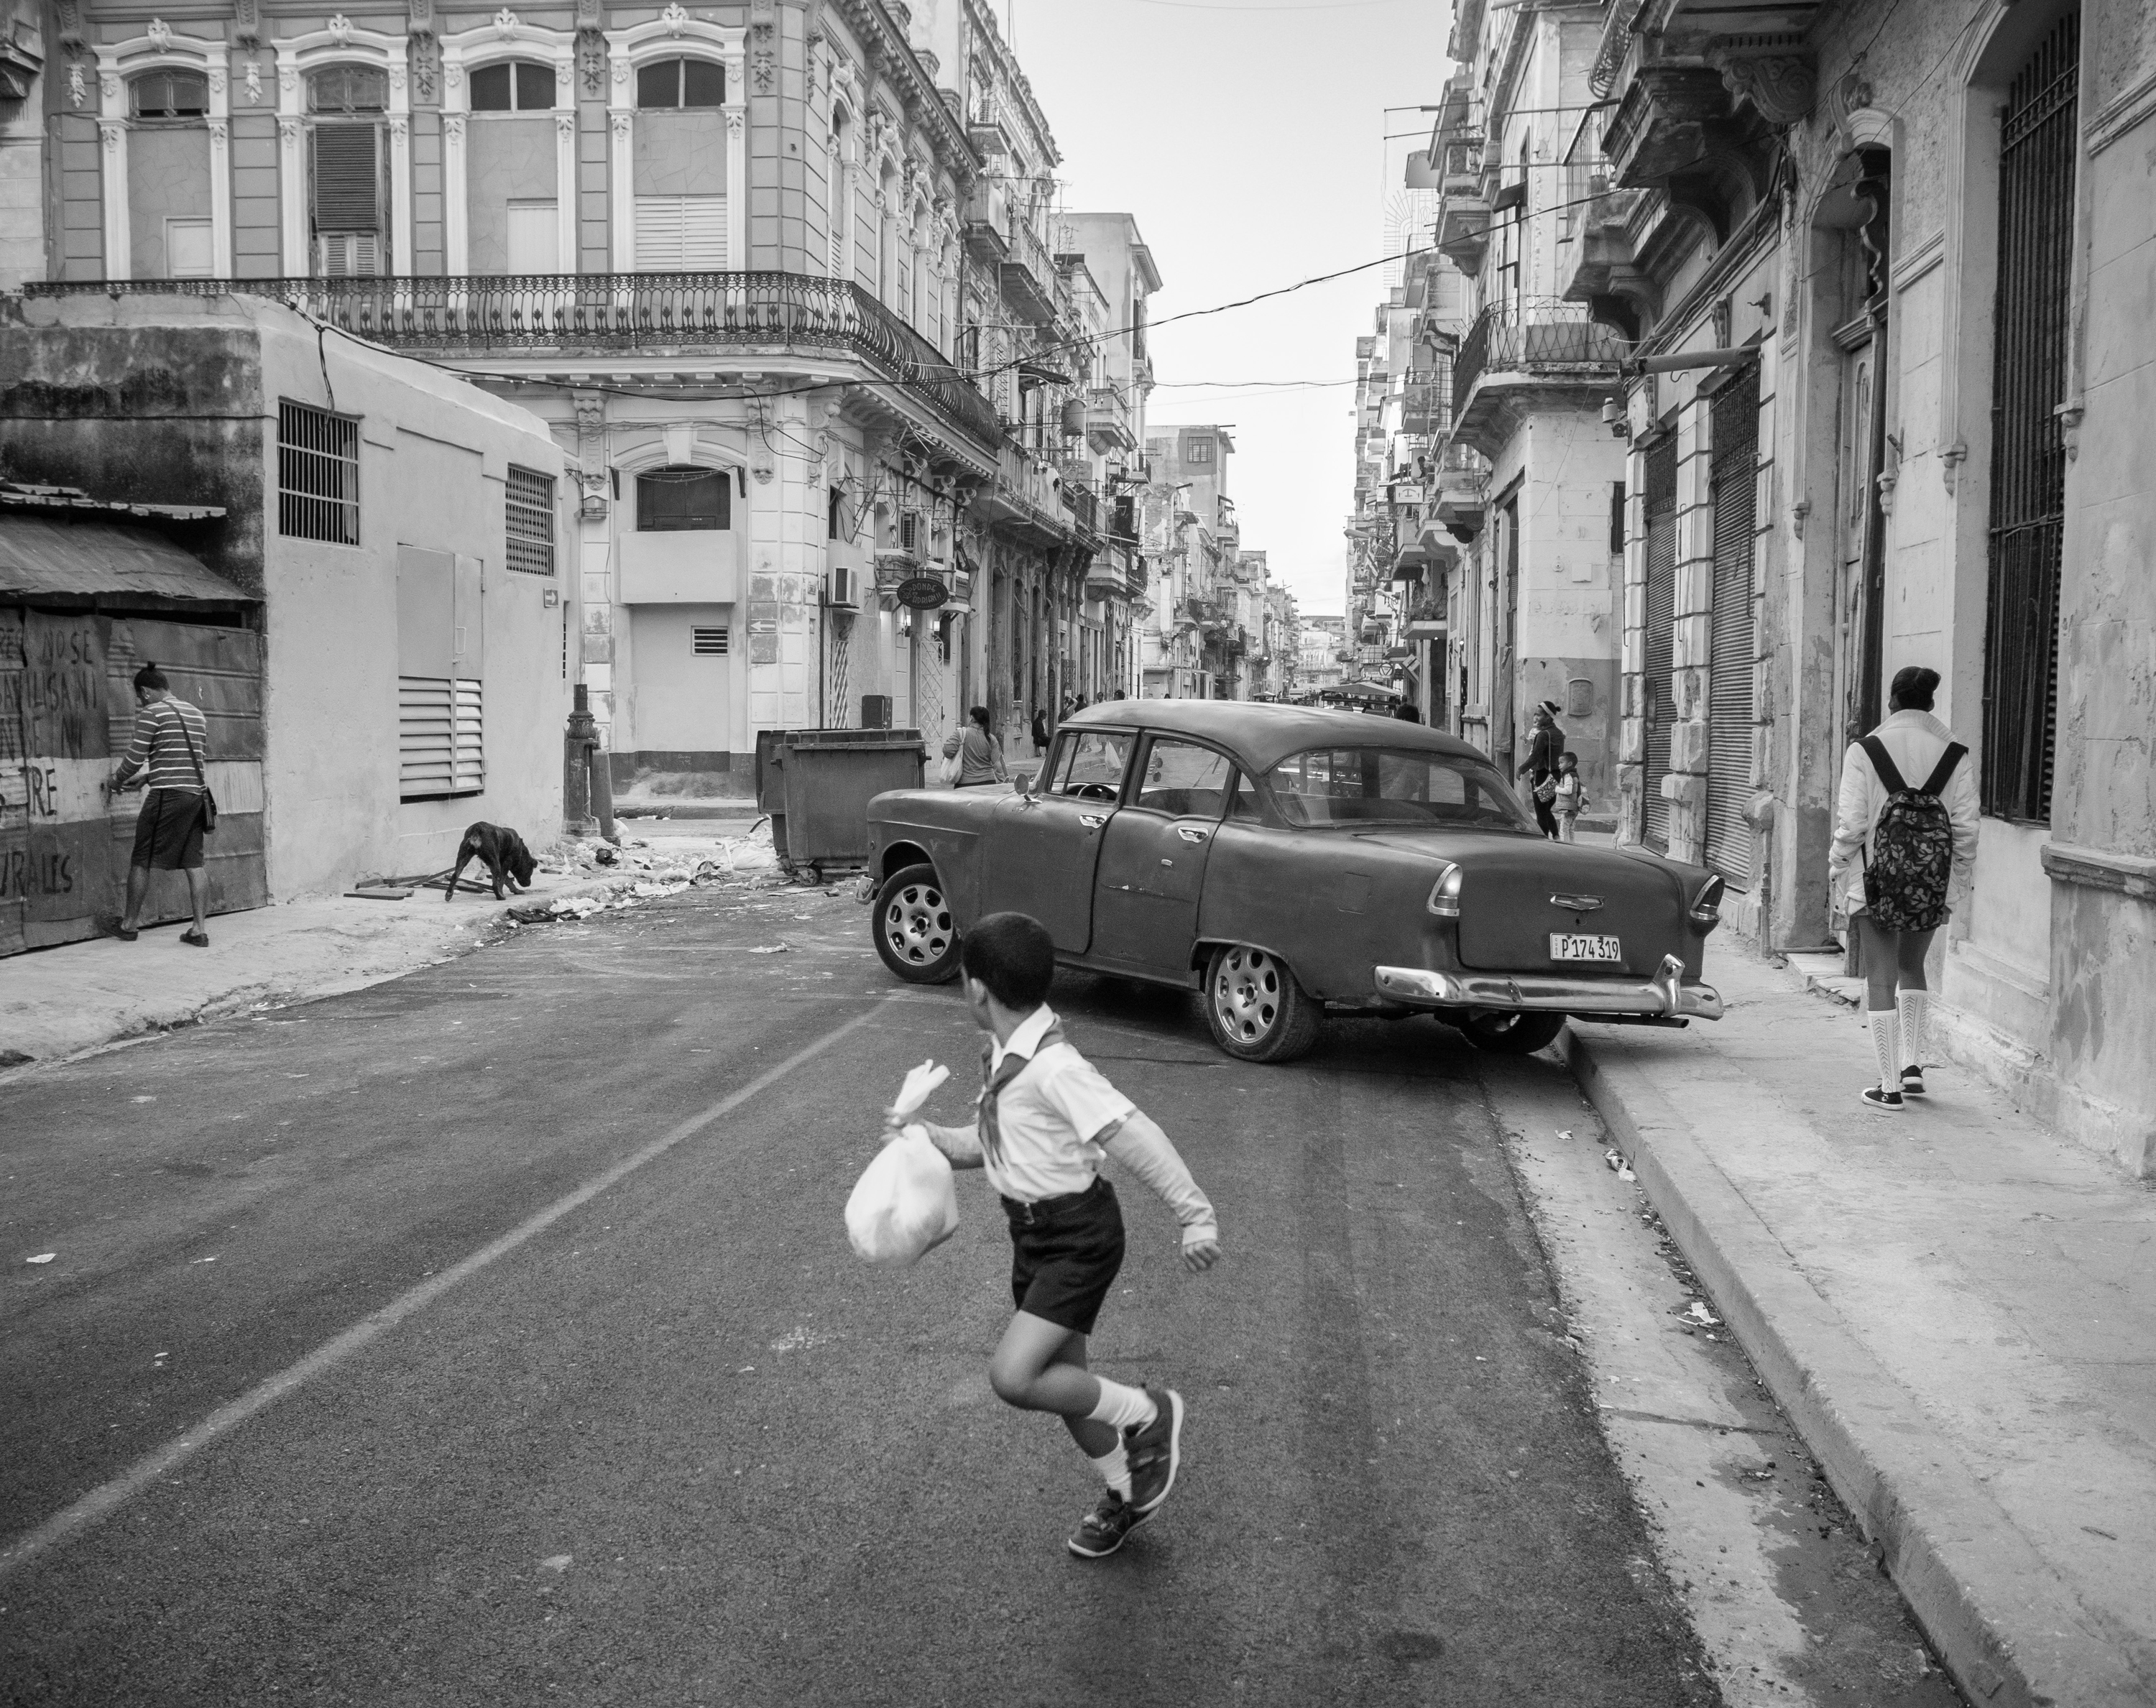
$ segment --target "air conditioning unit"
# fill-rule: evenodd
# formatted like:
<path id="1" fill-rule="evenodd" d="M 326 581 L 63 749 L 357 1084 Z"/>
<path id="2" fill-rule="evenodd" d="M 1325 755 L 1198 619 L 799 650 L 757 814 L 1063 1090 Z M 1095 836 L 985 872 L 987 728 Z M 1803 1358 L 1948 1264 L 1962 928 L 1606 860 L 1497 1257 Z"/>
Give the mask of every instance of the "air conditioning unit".
<path id="1" fill-rule="evenodd" d="M 859 610 L 860 603 L 860 569 L 855 565 L 842 564 L 832 566 L 829 572 L 828 606 L 835 609 Z"/>
<path id="2" fill-rule="evenodd" d="M 316 238 L 318 277 L 377 276 L 381 269 L 381 247 L 379 235 L 372 232 L 321 233 Z"/>

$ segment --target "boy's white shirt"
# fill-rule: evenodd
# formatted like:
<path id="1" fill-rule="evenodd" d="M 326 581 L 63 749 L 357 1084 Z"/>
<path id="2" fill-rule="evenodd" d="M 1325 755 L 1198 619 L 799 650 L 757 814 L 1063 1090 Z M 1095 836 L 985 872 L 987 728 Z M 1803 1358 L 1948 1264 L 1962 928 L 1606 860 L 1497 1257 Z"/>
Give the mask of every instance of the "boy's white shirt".
<path id="1" fill-rule="evenodd" d="M 1219 1239 L 1216 1213 L 1173 1145 L 1150 1123 L 1139 1133 L 1128 1122 L 1137 1109 L 1068 1042 L 1040 1046 L 1058 1017 L 1045 1003 L 991 1049 L 991 1077 L 1010 1054 L 1029 1059 L 998 1095 L 998 1129 L 1002 1140 L 1002 1162 L 982 1158 L 990 1184 L 1003 1196 L 1027 1203 L 1087 1190 L 1104 1157 L 1111 1156 L 1154 1191 L 1178 1217 L 1184 1246 Z M 1112 1126 L 1117 1129 L 1102 1146 L 1097 1136 Z"/>

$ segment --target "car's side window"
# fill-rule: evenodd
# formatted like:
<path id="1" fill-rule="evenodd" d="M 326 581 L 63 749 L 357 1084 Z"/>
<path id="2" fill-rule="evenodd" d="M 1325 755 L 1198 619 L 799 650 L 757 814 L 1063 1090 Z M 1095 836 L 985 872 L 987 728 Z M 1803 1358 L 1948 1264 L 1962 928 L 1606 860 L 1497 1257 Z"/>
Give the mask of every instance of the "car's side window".
<path id="1" fill-rule="evenodd" d="M 1099 800 L 1113 800 L 1119 796 L 1132 738 L 1129 733 L 1085 731 L 1063 733 L 1053 754 L 1047 793 Z"/>
<path id="2" fill-rule="evenodd" d="M 1229 818 L 1254 823 L 1262 822 L 1263 817 L 1254 779 L 1247 774 L 1239 772 L 1231 799 L 1228 815 Z"/>
<path id="3" fill-rule="evenodd" d="M 1182 817 L 1219 818 L 1225 807 L 1233 766 L 1224 756 L 1214 750 L 1185 741 L 1157 737 L 1152 741 L 1134 801 L 1136 806 Z"/>

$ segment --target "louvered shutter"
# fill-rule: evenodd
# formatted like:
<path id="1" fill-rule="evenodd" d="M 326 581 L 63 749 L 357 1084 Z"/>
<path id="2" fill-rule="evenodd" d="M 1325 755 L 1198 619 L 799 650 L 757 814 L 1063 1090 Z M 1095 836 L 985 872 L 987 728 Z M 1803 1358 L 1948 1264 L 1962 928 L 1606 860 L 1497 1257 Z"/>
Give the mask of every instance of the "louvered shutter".
<path id="1" fill-rule="evenodd" d="M 408 799 L 451 793 L 454 772 L 454 684 L 450 679 L 401 676 L 398 680 L 400 797 Z"/>
<path id="2" fill-rule="evenodd" d="M 315 182 L 315 226 L 318 233 L 377 232 L 380 227 L 377 133 L 372 123 L 326 123 L 317 125 L 313 132 Z"/>
<path id="3" fill-rule="evenodd" d="M 1666 852 L 1670 803 L 1661 796 L 1661 780 L 1669 771 L 1670 732 L 1674 716 L 1673 693 L 1676 515 L 1674 440 L 1666 439 L 1646 454 L 1645 496 L 1647 528 L 1645 629 L 1643 643 L 1645 735 L 1642 771 L 1643 841 L 1657 852 Z"/>
<path id="4" fill-rule="evenodd" d="M 635 198 L 637 269 L 643 271 L 723 271 L 726 265 L 726 200 L 723 196 L 646 196 Z"/>
<path id="5" fill-rule="evenodd" d="M 1758 397 L 1757 367 L 1718 394 L 1712 406 L 1712 487 L 1715 521 L 1712 602 L 1710 618 L 1708 767 L 1705 859 L 1735 890 L 1748 890 L 1752 874 L 1752 833 L 1742 814 L 1751 792 L 1753 721 L 1754 628 L 1753 593 Z"/>

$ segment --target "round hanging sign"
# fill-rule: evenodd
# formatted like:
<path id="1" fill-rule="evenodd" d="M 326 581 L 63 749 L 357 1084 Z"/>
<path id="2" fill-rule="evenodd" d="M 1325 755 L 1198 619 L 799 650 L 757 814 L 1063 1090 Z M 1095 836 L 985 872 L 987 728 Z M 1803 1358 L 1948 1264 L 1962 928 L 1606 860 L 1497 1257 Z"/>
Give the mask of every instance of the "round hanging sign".
<path id="1" fill-rule="evenodd" d="M 950 597 L 949 588 L 941 578 L 934 576 L 921 576 L 909 578 L 900 582 L 895 594 L 901 603 L 911 608 L 923 610 L 934 609 L 947 603 Z"/>

